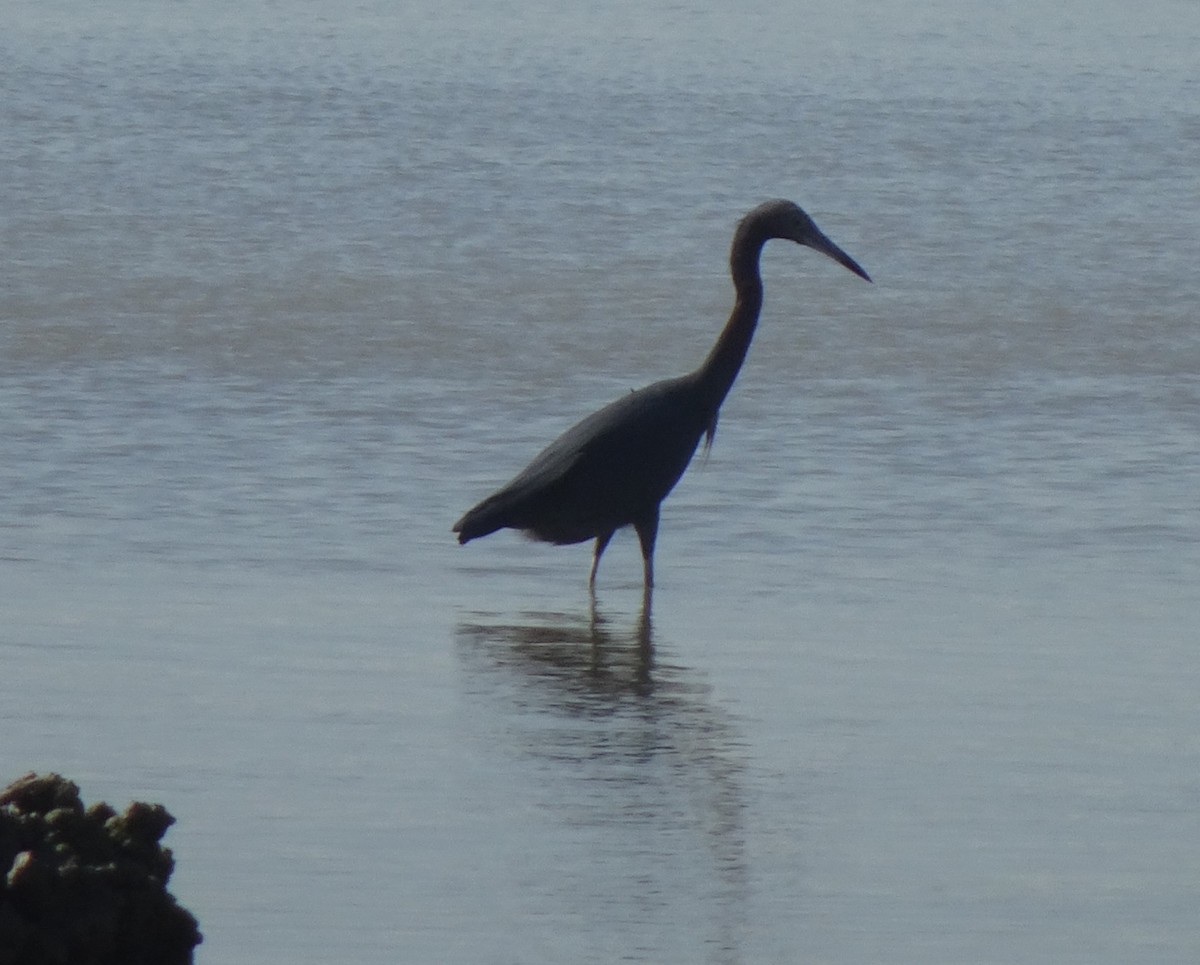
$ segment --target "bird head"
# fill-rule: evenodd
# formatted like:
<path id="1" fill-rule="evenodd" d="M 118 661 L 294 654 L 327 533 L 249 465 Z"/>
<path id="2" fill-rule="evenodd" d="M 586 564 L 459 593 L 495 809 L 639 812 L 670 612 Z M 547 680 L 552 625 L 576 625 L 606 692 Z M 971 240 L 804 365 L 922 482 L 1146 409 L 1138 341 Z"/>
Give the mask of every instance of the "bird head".
<path id="1" fill-rule="evenodd" d="M 865 270 L 821 231 L 806 212 L 792 202 L 783 198 L 765 202 L 748 213 L 739 227 L 739 233 L 746 232 L 756 235 L 764 242 L 773 238 L 791 240 L 826 255 L 865 280 L 872 281 Z"/>

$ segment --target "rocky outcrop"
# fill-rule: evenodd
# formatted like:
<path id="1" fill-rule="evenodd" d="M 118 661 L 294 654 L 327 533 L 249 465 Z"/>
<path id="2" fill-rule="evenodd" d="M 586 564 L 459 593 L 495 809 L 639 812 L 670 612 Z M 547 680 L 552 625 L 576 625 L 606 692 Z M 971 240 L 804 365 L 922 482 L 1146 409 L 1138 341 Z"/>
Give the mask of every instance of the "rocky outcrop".
<path id="1" fill-rule="evenodd" d="M 158 843 L 174 819 L 162 805 L 133 802 L 120 814 L 103 802 L 84 808 L 77 785 L 56 774 L 36 775 L 31 773 L 9 785 L 0 795 L 0 965 L 191 965 L 194 947 L 202 941 L 195 918 L 176 902 L 166 887 L 175 864 L 170 850 Z"/>

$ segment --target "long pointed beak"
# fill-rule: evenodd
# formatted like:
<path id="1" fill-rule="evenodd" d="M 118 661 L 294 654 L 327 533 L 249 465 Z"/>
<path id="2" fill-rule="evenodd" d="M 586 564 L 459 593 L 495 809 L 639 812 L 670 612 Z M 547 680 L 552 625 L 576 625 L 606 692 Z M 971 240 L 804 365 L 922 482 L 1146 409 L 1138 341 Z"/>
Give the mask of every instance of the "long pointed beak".
<path id="1" fill-rule="evenodd" d="M 810 247 L 834 260 L 855 274 L 871 283 L 871 279 L 865 270 L 852 258 L 822 233 L 818 232 L 816 237 L 807 242 Z"/>

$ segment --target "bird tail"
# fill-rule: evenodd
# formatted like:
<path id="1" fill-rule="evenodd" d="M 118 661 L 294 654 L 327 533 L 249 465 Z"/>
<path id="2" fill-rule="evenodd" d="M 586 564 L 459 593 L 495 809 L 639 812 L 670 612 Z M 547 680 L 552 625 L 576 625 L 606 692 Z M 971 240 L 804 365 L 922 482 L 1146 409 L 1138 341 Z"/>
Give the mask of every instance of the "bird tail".
<path id="1" fill-rule="evenodd" d="M 452 531 L 458 534 L 458 543 L 464 544 L 474 539 L 486 536 L 506 525 L 500 518 L 491 499 L 487 499 L 470 510 L 452 527 Z"/>

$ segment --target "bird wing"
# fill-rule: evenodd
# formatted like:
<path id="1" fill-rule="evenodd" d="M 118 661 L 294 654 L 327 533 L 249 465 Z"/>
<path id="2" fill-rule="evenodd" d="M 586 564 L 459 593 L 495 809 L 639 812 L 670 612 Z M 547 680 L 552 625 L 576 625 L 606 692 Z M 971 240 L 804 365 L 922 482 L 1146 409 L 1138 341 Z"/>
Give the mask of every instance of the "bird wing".
<path id="1" fill-rule="evenodd" d="M 633 522 L 649 507 L 657 505 L 682 475 L 706 427 L 704 417 L 695 410 L 686 377 L 662 381 L 624 396 L 580 421 L 543 450 L 508 484 L 470 511 L 456 527 L 462 542 L 507 526 L 521 529 L 550 542 L 578 542 Z"/>

